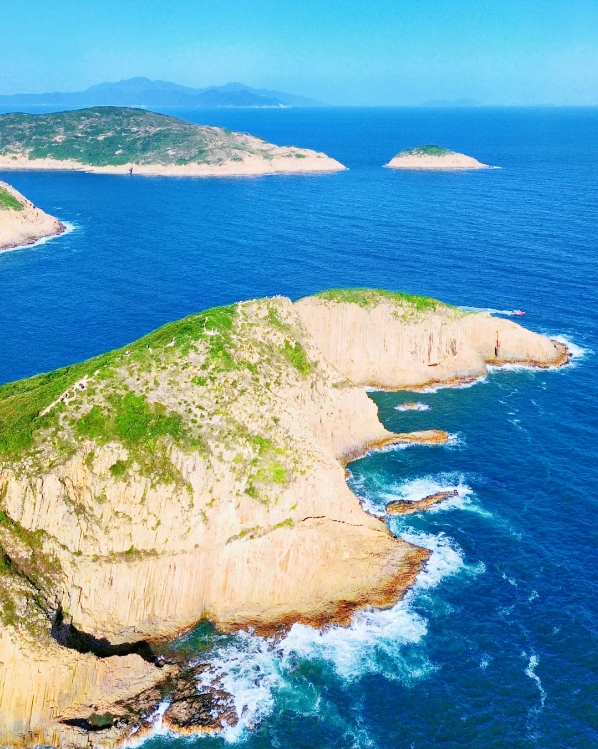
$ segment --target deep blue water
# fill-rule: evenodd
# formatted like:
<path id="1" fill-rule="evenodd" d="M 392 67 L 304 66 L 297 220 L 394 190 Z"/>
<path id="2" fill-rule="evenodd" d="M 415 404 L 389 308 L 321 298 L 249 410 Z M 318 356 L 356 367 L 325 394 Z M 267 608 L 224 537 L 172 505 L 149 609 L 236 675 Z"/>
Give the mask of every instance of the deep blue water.
<path id="1" fill-rule="evenodd" d="M 486 109 L 471 110 L 364 109 L 176 111 L 189 119 L 250 131 L 269 140 L 324 150 L 351 168 L 335 175 L 221 179 L 176 179 L 54 173 L 0 173 L 41 207 L 76 226 L 73 232 L 38 246 L 0 254 L 0 382 L 51 369 L 126 343 L 165 322 L 215 304 L 279 292 L 296 298 L 330 286 L 377 286 L 432 295 L 455 304 L 502 310 L 523 307 L 527 327 L 566 338 L 580 349 L 571 366 L 558 371 L 499 371 L 472 387 L 419 394 L 371 393 L 390 429 L 443 428 L 456 435 L 453 445 L 378 452 L 352 464 L 351 485 L 371 511 L 380 511 L 392 497 L 422 497 L 441 487 L 458 487 L 460 496 L 442 509 L 390 523 L 393 531 L 435 550 L 430 564 L 413 591 L 394 610 L 358 616 L 352 627 L 319 633 L 298 626 L 277 646 L 249 635 L 214 640 L 212 654 L 223 683 L 246 708 L 242 724 L 255 726 L 224 737 L 175 740 L 161 735 L 149 741 L 152 748 L 193 743 L 211 749 L 235 740 L 241 749 L 421 748 L 588 747 L 598 746 L 598 464 L 598 328 L 598 109 Z M 502 169 L 457 173 L 394 172 L 380 167 L 398 151 L 421 143 L 438 143 L 470 154 Z M 414 397 L 430 409 L 404 414 L 394 407 Z"/>

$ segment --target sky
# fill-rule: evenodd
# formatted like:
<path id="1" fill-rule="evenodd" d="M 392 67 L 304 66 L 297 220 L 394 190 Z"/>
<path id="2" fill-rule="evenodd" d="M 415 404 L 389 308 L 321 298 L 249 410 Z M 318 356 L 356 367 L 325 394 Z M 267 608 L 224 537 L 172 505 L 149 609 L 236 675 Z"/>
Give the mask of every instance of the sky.
<path id="1" fill-rule="evenodd" d="M 598 0 L 101 0 L 95 3 L 78 0 L 20 0 L 1 4 L 0 94 L 81 90 L 93 84 L 141 75 L 201 88 L 233 81 L 306 95 L 335 105 L 412 105 L 433 99 L 472 98 L 486 105 L 598 105 Z"/>

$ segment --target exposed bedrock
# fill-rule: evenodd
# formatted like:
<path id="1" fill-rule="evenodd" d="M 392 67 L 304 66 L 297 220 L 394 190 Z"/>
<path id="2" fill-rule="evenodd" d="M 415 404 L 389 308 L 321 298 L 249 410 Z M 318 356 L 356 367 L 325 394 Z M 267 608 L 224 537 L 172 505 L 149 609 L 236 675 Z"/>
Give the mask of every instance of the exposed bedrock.
<path id="1" fill-rule="evenodd" d="M 423 313 L 403 307 L 389 295 L 367 304 L 336 302 L 334 296 L 322 295 L 300 300 L 295 306 L 325 357 L 350 380 L 356 384 L 393 388 L 420 387 L 429 384 L 471 380 L 486 374 L 488 364 L 520 363 L 542 367 L 557 366 L 567 362 L 568 355 L 564 344 L 528 330 L 511 321 L 494 317 L 487 313 L 468 313 L 446 305 L 429 306 Z"/>
<path id="2" fill-rule="evenodd" d="M 489 315 L 469 315 L 432 301 L 368 291 L 358 303 L 315 297 L 294 304 L 282 297 L 246 302 L 201 313 L 169 325 L 120 350 L 57 372 L 0 387 L 0 598 L 3 629 L 0 638 L 0 743 L 8 745 L 112 746 L 131 734 L 134 712 L 151 712 L 161 694 L 157 687 L 179 667 L 153 662 L 152 643 L 208 619 L 225 631 L 250 626 L 267 635 L 296 622 L 348 624 L 354 609 L 392 606 L 413 583 L 430 553 L 391 535 L 383 522 L 367 514 L 345 482 L 344 462 L 368 449 L 398 441 L 442 442 L 446 432 L 392 434 L 379 423 L 376 406 L 360 385 L 401 387 L 480 376 L 490 361 L 518 361 L 546 366 L 567 360 L 560 344 Z M 212 730 L 206 717 L 212 698 L 196 699 L 182 686 L 167 719 L 181 730 Z"/>

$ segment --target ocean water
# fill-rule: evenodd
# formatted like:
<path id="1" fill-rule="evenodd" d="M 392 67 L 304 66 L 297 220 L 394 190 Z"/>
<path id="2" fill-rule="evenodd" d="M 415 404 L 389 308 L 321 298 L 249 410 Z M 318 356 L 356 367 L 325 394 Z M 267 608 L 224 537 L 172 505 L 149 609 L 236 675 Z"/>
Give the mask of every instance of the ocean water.
<path id="1" fill-rule="evenodd" d="M 126 343 L 170 320 L 216 304 L 279 292 L 295 298 L 331 286 L 376 286 L 432 295 L 453 304 L 500 311 L 526 309 L 525 326 L 567 340 L 575 354 L 570 365 L 556 372 L 511 368 L 493 372 L 472 387 L 416 393 L 370 393 L 387 428 L 400 431 L 437 427 L 455 435 L 449 446 L 381 450 L 351 464 L 350 484 L 368 510 L 378 514 L 394 498 L 420 498 L 444 488 L 456 488 L 459 496 L 427 513 L 389 520 L 392 532 L 434 551 L 414 589 L 391 611 L 358 613 L 350 627 L 318 631 L 298 625 L 276 644 L 247 632 L 225 637 L 201 628 L 183 644 L 213 661 L 220 684 L 233 694 L 242 722 L 218 737 L 174 738 L 157 727 L 147 749 L 203 748 L 276 749 L 578 748 L 598 746 L 598 365 L 598 109 L 336 109 L 172 111 L 191 120 L 249 131 L 275 142 L 317 148 L 351 167 L 341 174 L 217 179 L 123 177 L 69 173 L 0 173 L 41 207 L 73 225 L 69 234 L 35 246 L 0 254 L 0 383 L 64 365 Z M 399 149 L 434 142 L 472 155 L 501 169 L 455 173 L 397 172 L 381 168 Z M 415 400 L 423 405 L 419 411 L 400 411 L 401 403 Z"/>

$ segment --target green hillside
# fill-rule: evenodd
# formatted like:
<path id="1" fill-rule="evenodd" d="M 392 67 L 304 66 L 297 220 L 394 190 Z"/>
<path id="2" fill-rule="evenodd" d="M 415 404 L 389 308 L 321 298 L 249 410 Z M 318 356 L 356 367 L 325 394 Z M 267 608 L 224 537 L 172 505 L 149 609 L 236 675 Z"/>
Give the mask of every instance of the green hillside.
<path id="1" fill-rule="evenodd" d="M 0 115 L 0 156 L 26 156 L 30 159 L 52 158 L 58 160 L 73 160 L 89 166 L 116 166 L 129 163 L 140 164 L 185 165 L 191 163 L 216 164 L 231 160 L 241 160 L 246 154 L 259 154 L 268 159 L 268 151 L 275 147 L 254 136 L 217 127 L 199 126 L 177 118 L 139 109 L 120 107 L 95 107 L 87 109 L 46 114 L 27 114 L 15 113 Z"/>

